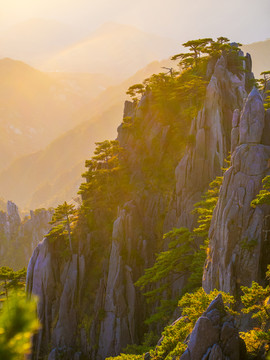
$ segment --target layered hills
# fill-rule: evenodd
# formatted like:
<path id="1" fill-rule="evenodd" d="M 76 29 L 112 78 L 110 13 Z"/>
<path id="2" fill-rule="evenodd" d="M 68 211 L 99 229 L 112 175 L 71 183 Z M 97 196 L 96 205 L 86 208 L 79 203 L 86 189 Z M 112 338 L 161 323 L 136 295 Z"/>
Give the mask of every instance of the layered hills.
<path id="1" fill-rule="evenodd" d="M 39 71 L 22 62 L 6 58 L 0 61 L 0 75 L 2 80 L 0 90 L 0 121 L 1 135 L 0 168 L 1 170 L 11 163 L 14 159 L 19 157 L 41 149 L 47 145 L 58 136 L 82 121 L 79 117 L 74 115 L 89 102 L 89 100 L 104 90 L 104 88 L 112 84 L 111 80 L 103 75 L 85 75 L 83 84 L 79 73 L 78 76 L 67 74 L 47 74 Z"/>
<path id="2" fill-rule="evenodd" d="M 111 86 L 116 82 L 112 78 L 121 70 L 109 70 L 109 76 L 102 74 L 55 72 L 46 73 L 38 71 L 21 62 L 3 58 L 0 62 L 0 70 L 2 79 L 0 116 L 1 138 L 1 151 L 0 182 L 3 196 L 7 199 L 12 199 L 21 207 L 54 206 L 64 198 L 61 193 L 70 198 L 74 196 L 77 190 L 82 169 L 83 159 L 93 152 L 94 142 L 115 137 L 115 130 L 122 112 L 121 105 L 125 97 L 125 92 L 129 86 L 140 81 L 155 72 L 165 71 L 161 66 L 172 66 L 168 61 L 152 63 L 134 76 L 116 86 Z M 114 37 L 118 37 L 123 59 L 136 68 L 148 58 L 148 54 L 143 60 L 134 55 L 133 51 L 127 51 L 126 39 L 123 34 L 133 33 L 131 37 L 136 43 L 151 49 L 146 43 L 148 38 L 134 28 L 112 23 L 106 24 L 100 29 L 77 45 L 72 44 L 72 38 L 63 46 L 66 50 L 62 53 L 56 45 L 67 29 L 59 24 L 50 23 L 51 31 L 45 33 L 48 24 L 41 21 L 32 21 L 12 30 L 14 38 L 21 32 L 21 36 L 26 33 L 31 38 L 35 33 L 29 34 L 31 26 L 37 26 L 44 36 L 44 42 L 49 45 L 49 40 L 53 32 L 58 33 L 55 45 L 47 53 L 57 52 L 55 59 L 70 58 L 72 53 L 78 59 L 88 59 L 92 46 L 98 46 L 100 40 L 111 43 Z M 269 67 L 268 60 L 268 41 L 246 45 L 242 48 L 255 54 L 253 64 L 257 74 Z M 74 128 L 74 143 L 72 134 L 67 132 L 66 137 L 74 150 L 72 156 L 66 156 L 62 154 L 60 145 L 65 137 L 64 133 Z M 51 168 L 59 171 L 58 175 L 44 172 L 45 165 L 49 160 L 49 153 L 53 147 L 56 155 L 51 157 Z M 120 66 L 124 73 L 125 65 L 116 60 L 108 62 L 108 54 L 101 57 L 109 63 Z M 87 136 L 81 136 L 86 140 L 80 142 L 76 140 L 76 133 L 92 134 L 88 139 L 94 139 L 87 142 Z M 60 179 L 65 175 L 69 180 L 69 184 L 62 188 Z M 18 182 L 15 187 L 10 185 L 11 174 Z M 19 174 L 23 168 L 27 175 L 20 180 Z M 96 125 L 99 121 L 103 130 L 99 131 Z M 81 56 L 80 51 L 87 52 L 87 56 Z M 99 70 L 95 66 L 86 70 Z M 158 55 L 152 51 L 150 58 Z M 79 126 L 75 126 L 84 122 L 89 123 Z M 125 58 L 132 55 L 133 60 Z M 132 65 L 134 59 L 139 62 Z M 101 54 L 97 47 L 96 53 Z M 157 41 L 152 41 L 153 47 Z M 79 66 L 81 72 L 84 66 Z M 39 196 L 44 193 L 43 199 Z"/>
<path id="3" fill-rule="evenodd" d="M 84 104 L 76 113 L 77 118 L 81 120 L 81 124 L 63 134 L 39 151 L 18 158 L 0 174 L 1 194 L 4 198 L 12 199 L 22 208 L 31 208 L 55 206 L 66 199 L 70 200 L 72 197 L 76 196 L 81 179 L 81 175 L 84 165 L 84 159 L 92 155 L 95 147 L 95 141 L 102 141 L 108 138 L 112 138 L 116 136 L 116 129 L 119 124 L 119 120 L 122 116 L 122 104 L 126 97 L 126 89 L 131 85 L 141 81 L 155 72 L 160 72 L 163 66 L 169 66 L 171 62 L 169 61 L 160 62 L 156 61 L 139 71 L 133 76 L 119 85 L 109 87 L 98 96 Z M 70 78 L 68 74 L 53 74 L 52 76 L 64 83 Z M 90 85 L 84 90 L 90 92 Z M 46 130 L 53 132 L 46 124 Z M 38 145 L 40 150 L 42 144 L 39 141 Z M 76 82 L 79 79 L 74 75 Z M 52 121 L 52 127 L 56 125 Z M 94 86 L 93 82 L 89 82 Z"/>
<path id="4" fill-rule="evenodd" d="M 253 71 L 256 78 L 258 78 L 259 77 L 261 72 L 270 69 L 270 39 L 266 39 L 268 40 L 253 43 L 242 46 L 243 51 L 251 54 L 253 63 Z"/>
<path id="5" fill-rule="evenodd" d="M 154 60 L 161 60 L 168 57 L 172 53 L 176 52 L 180 45 L 175 41 L 152 34 L 146 33 L 134 27 L 111 22 L 103 24 L 100 28 L 90 33 L 83 32 L 56 21 L 40 19 L 33 19 L 17 25 L 3 33 L 0 39 L 1 47 L 0 56 L 5 57 L 10 57 L 24 61 L 41 70 L 46 71 L 97 73 L 101 73 L 111 77 L 118 82 L 122 81 L 128 77 L 132 76 L 138 70 Z"/>
<path id="6" fill-rule="evenodd" d="M 86 72 L 100 72 L 122 80 L 130 76 L 137 70 L 145 66 L 154 59 L 159 60 L 166 58 L 177 49 L 177 42 L 151 34 L 144 33 L 134 27 L 115 23 L 106 23 L 88 37 L 56 54 L 50 59 L 42 65 L 42 69 L 49 70 L 62 69 L 65 71 L 73 72 L 82 69 Z"/>

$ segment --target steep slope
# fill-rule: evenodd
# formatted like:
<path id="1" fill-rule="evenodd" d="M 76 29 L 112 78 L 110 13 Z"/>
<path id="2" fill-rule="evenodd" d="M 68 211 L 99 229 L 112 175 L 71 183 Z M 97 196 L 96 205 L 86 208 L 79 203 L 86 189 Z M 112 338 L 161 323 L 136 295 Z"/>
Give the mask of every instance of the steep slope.
<path id="1" fill-rule="evenodd" d="M 73 81 L 70 81 L 68 75 L 65 76 L 66 82 L 61 78 L 43 73 L 19 61 L 15 61 L 7 58 L 0 60 L 0 75 L 1 79 L 0 94 L 0 127 L 1 131 L 0 152 L 0 169 L 5 168 L 11 161 L 20 156 L 39 150 L 45 146 L 55 138 L 81 121 L 79 117 L 72 116 L 76 112 L 88 102 L 91 97 L 96 96 L 104 89 L 96 85 L 98 84 L 107 86 L 112 83 L 100 76 L 100 82 L 97 75 L 95 77 L 90 75 L 87 78 L 88 82 L 88 86 L 80 86 L 79 80 L 73 75 Z"/>
<path id="2" fill-rule="evenodd" d="M 247 80 L 249 75 L 240 75 L 233 74 L 228 68 L 225 57 L 221 57 L 217 62 L 212 76 L 207 89 L 204 107 L 199 113 L 197 118 L 193 122 L 191 126 L 190 134 L 196 139 L 195 146 L 188 148 L 184 156 L 177 166 L 175 174 L 176 178 L 176 187 L 173 200 L 165 222 L 165 229 L 169 229 L 175 226 L 179 227 L 186 226 L 191 229 L 194 225 L 194 217 L 191 213 L 194 204 L 199 201 L 203 192 L 207 189 L 208 185 L 216 176 L 221 174 L 221 169 L 230 150 L 230 141 L 231 121 L 234 109 L 242 107 L 243 100 L 246 95 L 246 88 L 248 91 L 248 85 Z M 251 73 L 251 63 L 250 58 L 247 54 L 246 68 L 247 66 L 247 74 Z"/>
<path id="3" fill-rule="evenodd" d="M 265 277 L 265 272 L 270 261 L 269 250 L 269 206 L 252 208 L 250 204 L 262 186 L 262 179 L 269 174 L 270 145 L 269 140 L 269 111 L 265 112 L 261 96 L 257 90 L 253 89 L 246 101 L 240 117 L 240 111 L 235 109 L 232 136 L 232 165 L 224 176 L 224 181 L 217 206 L 214 213 L 209 234 L 210 243 L 207 261 L 204 272 L 203 286 L 208 291 L 217 288 L 236 295 L 240 294 L 240 285 L 251 286 L 252 281 L 262 282 Z"/>
<path id="4" fill-rule="evenodd" d="M 166 211 L 159 217 L 156 213 L 148 214 L 148 209 L 154 209 L 158 212 L 160 208 L 160 199 L 155 204 L 153 196 L 147 196 L 143 203 L 147 203 L 145 212 L 137 206 L 137 212 L 143 214 L 144 218 L 149 219 L 147 226 L 151 223 L 159 224 L 163 223 L 164 233 L 175 227 L 187 226 L 191 228 L 194 224 L 194 216 L 190 214 L 194 204 L 198 201 L 210 182 L 221 172 L 221 168 L 230 148 L 229 138 L 233 111 L 236 106 L 242 106 L 243 99 L 246 95 L 246 86 L 245 81 L 247 77 L 243 74 L 237 76 L 230 71 L 228 58 L 221 56 L 214 66 L 210 62 L 208 69 L 211 75 L 211 79 L 207 87 L 204 103 L 202 109 L 193 121 L 190 134 L 196 139 L 194 144 L 187 147 L 185 154 L 177 166 L 175 172 L 176 189 Z M 125 232 L 118 234 L 117 229 L 119 224 L 127 218 L 133 218 L 133 210 L 119 217 L 115 223 L 114 234 L 112 250 L 119 247 L 117 252 L 111 251 L 110 264 L 113 264 L 112 271 L 109 266 L 107 286 L 105 296 L 105 310 L 107 315 L 101 326 L 98 358 L 103 358 L 110 354 L 117 354 L 131 339 L 127 339 L 125 327 L 129 329 L 129 333 L 136 332 L 136 325 L 129 320 L 128 316 L 118 310 L 117 302 L 121 303 L 121 309 L 125 305 L 127 313 L 133 320 L 132 313 L 141 310 L 141 304 L 137 300 L 137 293 L 133 289 L 133 295 L 128 296 L 132 288 L 132 281 L 127 278 L 122 282 L 125 286 L 114 285 L 110 280 L 116 265 L 120 266 L 123 261 L 120 253 L 127 251 L 130 257 L 135 246 L 130 244 L 131 234 L 135 227 Z M 157 242 L 148 240 L 144 250 L 137 242 L 136 249 L 139 253 L 150 254 Z M 172 292 L 181 293 L 184 284 L 183 279 L 172 285 Z M 137 266 L 127 261 L 126 266 L 130 266 L 134 274 L 131 280 L 136 281 L 136 275 Z M 107 297 L 111 299 L 118 299 L 113 308 L 106 303 Z M 148 235 L 155 233 L 150 227 L 146 231 Z M 146 254 L 145 263 L 150 260 Z M 132 142 L 128 148 L 133 149 Z M 111 327 L 109 334 L 106 330 Z M 247 68 L 248 75 L 251 68 Z M 249 64 L 249 56 L 246 63 Z M 119 290 L 121 296 L 119 301 Z M 126 315 L 128 320 L 124 319 Z"/>
<path id="5" fill-rule="evenodd" d="M 115 177 L 119 168 L 108 168 L 109 161 L 98 164 L 96 172 L 91 172 L 95 165 L 95 159 L 88 161 L 89 171 L 86 176 L 89 180 L 82 188 L 83 192 L 85 219 L 88 225 L 78 227 L 79 234 L 76 238 L 76 250 L 67 260 L 58 258 L 64 246 L 62 241 L 51 242 L 46 240 L 36 248 L 29 264 L 27 286 L 30 293 L 39 294 L 40 300 L 38 311 L 43 327 L 34 342 L 33 360 L 48 353 L 48 345 L 52 344 L 51 356 L 68 356 L 73 359 L 83 356 L 99 359 L 118 354 L 127 344 L 141 341 L 145 330 L 141 325 L 143 320 L 152 312 L 154 306 L 148 306 L 134 283 L 142 274 L 144 269 L 153 264 L 155 252 L 163 248 L 163 227 L 167 230 L 174 226 L 192 225 L 193 217 L 189 215 L 189 211 L 212 179 L 220 173 L 220 168 L 230 148 L 231 119 L 235 108 L 241 108 L 249 88 L 250 70 L 250 57 L 246 57 L 247 72 L 236 70 L 230 53 L 223 53 L 217 61 L 210 61 L 205 75 L 209 80 L 200 110 L 192 124 L 189 137 L 186 124 L 181 116 L 180 97 L 174 97 L 175 102 L 170 103 L 170 97 L 163 94 L 161 103 L 155 102 L 155 89 L 146 91 L 139 103 L 125 102 L 124 121 L 118 129 L 118 140 L 123 149 L 122 155 L 127 171 L 122 178 L 128 175 L 130 189 L 126 194 L 127 184 Z M 100 192 L 95 193 L 95 183 L 91 183 L 92 176 L 101 177 Z M 111 175 L 112 194 L 105 184 L 110 184 L 109 177 L 102 178 L 108 171 Z M 167 112 L 168 104 L 176 106 L 175 112 Z M 190 139 L 194 139 L 188 145 L 184 153 L 184 146 Z M 187 209 L 182 208 L 180 201 L 186 203 Z M 97 208 L 91 208 L 89 203 L 98 204 Z M 176 289 L 180 293 L 184 282 Z M 175 180 L 173 174 L 177 165 Z M 211 144 L 209 151 L 206 144 Z"/>
<path id="6" fill-rule="evenodd" d="M 76 196 L 81 180 L 81 173 L 83 172 L 84 160 L 93 154 L 95 141 L 102 141 L 106 139 L 115 137 L 117 133 L 116 130 L 122 116 L 122 104 L 126 98 L 126 91 L 129 86 L 133 84 L 141 81 L 153 73 L 162 71 L 161 66 L 167 66 L 172 62 L 168 61 L 158 62 L 157 61 L 150 64 L 138 72 L 133 76 L 117 86 L 111 87 L 104 91 L 88 104 L 74 114 L 74 118 L 79 119 L 84 122 L 56 139 L 43 150 L 20 158 L 15 161 L 4 171 L 0 175 L 0 194 L 5 198 L 13 199 L 20 207 L 34 209 L 40 207 L 46 207 L 55 206 L 67 199 L 68 200 Z M 56 78 L 64 82 L 69 81 L 65 74 L 59 74 Z"/>

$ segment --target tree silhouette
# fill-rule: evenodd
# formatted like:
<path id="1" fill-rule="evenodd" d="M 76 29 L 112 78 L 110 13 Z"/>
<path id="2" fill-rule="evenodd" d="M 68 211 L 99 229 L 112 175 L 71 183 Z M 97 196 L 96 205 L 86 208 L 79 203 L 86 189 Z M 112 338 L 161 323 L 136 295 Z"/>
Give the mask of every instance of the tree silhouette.
<path id="1" fill-rule="evenodd" d="M 62 232 L 66 230 L 68 234 L 69 244 L 71 253 L 73 253 L 71 234 L 71 225 L 75 220 L 76 219 L 75 215 L 76 213 L 75 206 L 71 204 L 70 205 L 65 201 L 62 205 L 58 205 L 57 209 L 56 207 L 51 221 L 50 224 L 55 225 L 52 230 L 51 230 L 47 236 L 54 235 L 52 234 Z"/>

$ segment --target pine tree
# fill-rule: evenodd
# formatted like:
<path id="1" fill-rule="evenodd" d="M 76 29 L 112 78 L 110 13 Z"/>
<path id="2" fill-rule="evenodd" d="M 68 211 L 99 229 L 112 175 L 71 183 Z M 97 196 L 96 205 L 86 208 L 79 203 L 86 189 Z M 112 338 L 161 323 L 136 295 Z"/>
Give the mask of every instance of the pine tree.
<path id="1" fill-rule="evenodd" d="M 0 282 L 0 293 L 1 301 L 3 301 L 8 300 L 9 296 L 9 291 L 20 291 L 24 290 L 25 286 L 26 276 L 26 268 L 20 269 L 22 270 L 15 271 L 11 268 L 5 266 L 0 268 Z"/>
<path id="2" fill-rule="evenodd" d="M 55 234 L 56 233 L 62 232 L 66 230 L 68 234 L 69 244 L 71 253 L 73 253 L 72 241 L 71 234 L 71 225 L 75 220 L 76 219 L 75 215 L 76 213 L 75 206 L 71 204 L 70 205 L 65 201 L 62 205 L 58 205 L 58 206 L 55 210 L 51 221 L 50 224 L 54 225 L 53 229 L 51 230 L 47 236 L 48 237 Z"/>

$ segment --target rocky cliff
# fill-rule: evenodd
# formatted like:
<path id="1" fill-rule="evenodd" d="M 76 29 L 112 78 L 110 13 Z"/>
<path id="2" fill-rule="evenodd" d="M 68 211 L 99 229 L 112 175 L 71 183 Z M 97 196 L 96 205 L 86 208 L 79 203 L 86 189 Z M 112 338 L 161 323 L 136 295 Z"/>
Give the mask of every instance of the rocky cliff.
<path id="1" fill-rule="evenodd" d="M 194 203 L 200 200 L 202 194 L 207 188 L 209 184 L 216 176 L 221 174 L 221 169 L 230 150 L 230 136 L 233 110 L 242 108 L 244 100 L 249 90 L 249 80 L 252 76 L 251 69 L 251 59 L 248 53 L 244 65 L 246 69 L 246 73 L 235 74 L 229 70 L 228 59 L 225 55 L 220 57 L 216 64 L 208 63 L 208 72 L 211 76 L 207 90 L 204 105 L 191 125 L 190 134 L 195 140 L 194 146 L 188 147 L 183 157 L 177 166 L 175 171 L 176 183 L 175 194 L 165 221 L 165 228 L 169 229 L 173 226 L 186 226 L 190 228 L 194 227 L 194 217 L 189 213 L 192 211 Z"/>
<path id="2" fill-rule="evenodd" d="M 219 294 L 216 299 L 213 300 L 204 313 L 197 321 L 190 336 L 187 349 L 180 358 L 180 360 L 219 360 L 226 359 L 243 360 L 247 359 L 246 349 L 244 341 L 240 337 L 236 326 L 234 317 L 227 312 L 226 312 L 221 294 Z"/>
<path id="3" fill-rule="evenodd" d="M 235 109 L 242 109 L 249 87 L 249 81 L 252 77 L 250 56 L 242 60 L 247 72 L 235 71 L 231 64 L 229 55 L 224 52 L 219 59 L 209 63 L 207 69 L 208 83 L 204 102 L 197 116 L 193 119 L 189 136 L 191 140 L 185 151 L 175 145 L 180 142 L 181 135 L 174 132 L 174 126 L 179 120 L 176 116 L 171 123 L 161 121 L 151 105 L 152 94 L 146 92 L 138 105 L 127 102 L 125 107 L 124 122 L 118 129 L 118 140 L 124 151 L 125 157 L 130 173 L 130 181 L 135 184 L 130 200 L 119 208 L 113 227 L 109 256 L 104 262 L 102 271 L 97 280 L 93 265 L 95 257 L 90 245 L 95 236 L 89 229 L 89 234 L 79 237 L 75 253 L 70 258 L 60 257 L 62 245 L 44 240 L 35 250 L 28 267 L 27 287 L 29 292 L 38 295 L 40 299 L 38 311 L 43 327 L 35 339 L 33 359 L 47 358 L 49 352 L 49 359 L 58 359 L 60 355 L 67 359 L 77 359 L 84 358 L 103 359 L 110 355 L 117 355 L 128 343 L 135 343 L 141 339 L 144 331 L 142 324 L 149 309 L 134 283 L 147 267 L 153 264 L 155 252 L 163 248 L 162 235 L 173 227 L 187 226 L 192 229 L 195 220 L 190 211 L 206 189 L 210 181 L 220 174 L 223 162 L 231 147 L 230 135 L 233 114 Z M 171 173 L 164 189 L 163 177 L 167 175 L 163 167 L 170 158 L 174 158 L 175 179 Z M 86 288 L 91 287 L 96 296 L 94 303 Z M 182 285 L 178 283 L 178 290 L 180 294 Z"/>
<path id="4" fill-rule="evenodd" d="M 13 202 L 9 201 L 7 203 L 7 211 L 0 211 L 0 260 L 1 266 L 10 266 L 16 269 L 23 267 L 26 267 L 32 254 L 34 249 L 43 238 L 50 228 L 49 222 L 52 216 L 52 211 L 41 209 L 33 211 L 30 211 L 30 216 L 25 217 L 23 221 L 21 219 L 18 208 Z"/>
<path id="5" fill-rule="evenodd" d="M 232 144 L 232 156 L 231 167 L 226 171 L 218 202 L 213 217 L 209 234 L 210 243 L 207 261 L 204 272 L 203 286 L 208 291 L 216 288 L 239 296 L 240 285 L 250 286 L 252 281 L 262 282 L 265 277 L 266 268 L 270 261 L 269 246 L 269 225 L 269 206 L 252 208 L 250 204 L 262 187 L 262 179 L 270 173 L 269 166 L 270 151 L 269 130 L 270 112 L 264 110 L 263 101 L 259 92 L 254 88 L 249 95 L 241 112 L 237 108 L 233 115 Z"/>

